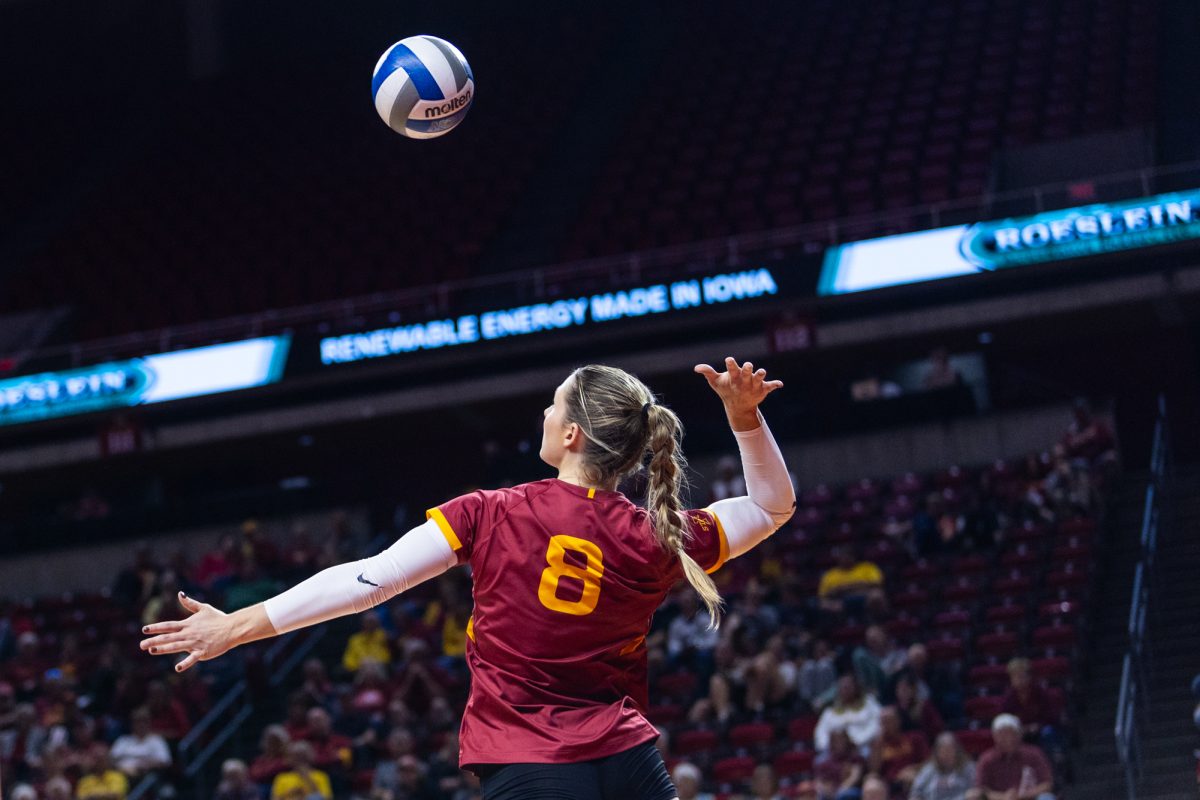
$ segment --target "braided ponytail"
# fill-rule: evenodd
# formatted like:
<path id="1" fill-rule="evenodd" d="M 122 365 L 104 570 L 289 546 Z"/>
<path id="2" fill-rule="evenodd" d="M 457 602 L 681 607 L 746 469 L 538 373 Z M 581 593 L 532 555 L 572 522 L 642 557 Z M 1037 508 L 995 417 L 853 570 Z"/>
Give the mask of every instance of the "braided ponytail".
<path id="1" fill-rule="evenodd" d="M 682 426 L 677 416 L 667 407 L 655 403 L 653 394 L 645 384 L 625 371 L 607 366 L 589 365 L 575 371 L 570 389 L 565 395 L 567 418 L 581 427 L 587 439 L 583 452 L 583 466 L 587 478 L 596 483 L 614 482 L 638 470 L 649 453 L 647 507 L 653 516 L 655 536 L 667 552 L 678 555 L 686 578 L 699 595 L 710 613 L 713 628 L 717 625 L 722 604 L 719 592 L 711 577 L 686 553 L 683 508 L 680 493 L 686 467 L 681 447 Z"/>
<path id="2" fill-rule="evenodd" d="M 686 463 L 681 448 L 682 426 L 676 414 L 664 405 L 651 404 L 647 410 L 649 431 L 648 448 L 651 455 L 648 470 L 647 507 L 653 513 L 655 534 L 665 549 L 678 555 L 686 578 L 698 594 L 710 614 L 711 628 L 718 624 L 722 601 L 715 583 L 685 550 L 685 531 L 682 519 L 683 510 L 680 494 Z"/>

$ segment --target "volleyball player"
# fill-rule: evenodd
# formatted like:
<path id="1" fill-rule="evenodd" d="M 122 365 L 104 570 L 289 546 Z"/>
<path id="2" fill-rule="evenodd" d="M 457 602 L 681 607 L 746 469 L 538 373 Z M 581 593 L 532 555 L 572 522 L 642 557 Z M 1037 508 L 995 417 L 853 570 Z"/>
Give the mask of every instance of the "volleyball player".
<path id="1" fill-rule="evenodd" d="M 702 364 L 695 368 L 721 399 L 740 450 L 748 496 L 719 500 L 706 509 L 684 510 L 679 496 L 684 470 L 681 421 L 639 379 L 619 369 L 592 365 L 575 370 L 557 389 L 544 417 L 541 459 L 558 470 L 558 477 L 499 490 L 474 492 L 428 510 L 428 520 L 375 557 L 331 567 L 266 602 L 229 614 L 180 594 L 187 619 L 148 625 L 142 648 L 153 654 L 188 653 L 175 669 L 182 671 L 242 644 L 368 609 L 459 564 L 471 565 L 474 601 L 466 657 L 473 678 L 460 732 L 460 765 L 480 775 L 486 800 L 582 799 L 587 800 L 671 800 L 677 796 L 654 742 L 659 733 L 642 715 L 647 704 L 646 637 L 654 612 L 681 577 L 697 591 L 716 625 L 722 600 L 709 574 L 769 536 L 791 516 L 796 501 L 783 458 L 759 411 L 760 403 L 783 383 L 766 380 L 766 371 L 727 357 L 724 373 Z M 641 509 L 615 490 L 619 482 L 647 461 L 647 509 Z"/>

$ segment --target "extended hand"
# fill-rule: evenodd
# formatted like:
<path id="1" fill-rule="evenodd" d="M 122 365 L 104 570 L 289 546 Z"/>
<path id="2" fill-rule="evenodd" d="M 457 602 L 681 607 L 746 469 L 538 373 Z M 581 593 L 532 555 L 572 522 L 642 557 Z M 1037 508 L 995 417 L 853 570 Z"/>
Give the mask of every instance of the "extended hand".
<path id="1" fill-rule="evenodd" d="M 208 604 L 201 603 L 179 592 L 179 603 L 190 615 L 184 620 L 161 622 L 145 626 L 142 633 L 152 635 L 141 641 L 140 648 L 154 655 L 162 655 L 185 652 L 188 656 L 176 665 L 176 672 L 183 672 L 199 661 L 215 659 L 237 645 L 233 638 L 229 615 Z"/>
<path id="2" fill-rule="evenodd" d="M 704 376 L 713 390 L 721 399 L 735 431 L 757 427 L 757 408 L 769 393 L 784 386 L 779 380 L 767 381 L 765 368 L 756 370 L 751 362 L 746 362 L 739 367 L 734 358 L 728 356 L 725 360 L 726 372 L 719 373 L 709 364 L 697 364 L 693 371 Z M 746 425 L 752 418 L 753 424 Z"/>

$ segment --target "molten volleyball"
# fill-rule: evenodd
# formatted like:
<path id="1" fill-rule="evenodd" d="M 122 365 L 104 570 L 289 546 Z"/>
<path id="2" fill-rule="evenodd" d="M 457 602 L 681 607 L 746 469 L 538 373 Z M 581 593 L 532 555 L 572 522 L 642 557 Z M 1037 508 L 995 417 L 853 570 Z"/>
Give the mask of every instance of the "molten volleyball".
<path id="1" fill-rule="evenodd" d="M 453 129 L 463 120 L 473 102 L 474 84 L 472 72 L 462 53 L 447 41 L 429 35 L 419 35 L 403 39 L 386 50 L 376 64 L 372 84 L 372 93 L 376 110 L 385 123 L 395 131 L 411 138 L 426 139 L 439 137 Z"/>

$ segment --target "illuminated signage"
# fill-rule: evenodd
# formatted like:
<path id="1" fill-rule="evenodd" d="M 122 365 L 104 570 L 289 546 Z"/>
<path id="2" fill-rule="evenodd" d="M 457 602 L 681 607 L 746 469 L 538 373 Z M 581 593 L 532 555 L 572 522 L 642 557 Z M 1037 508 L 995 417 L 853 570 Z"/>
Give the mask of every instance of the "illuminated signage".
<path id="1" fill-rule="evenodd" d="M 116 408 L 157 403 L 260 386 L 276 382 L 281 377 L 290 342 L 288 336 L 273 336 L 150 356 L 77 369 L 22 376 L 0 381 L 0 426 Z"/>
<path id="2" fill-rule="evenodd" d="M 466 315 L 326 338 L 320 341 L 320 360 L 325 365 L 345 363 L 543 332 L 692 309 L 778 294 L 777 284 L 768 269 L 758 269 L 607 293 Z"/>
<path id="3" fill-rule="evenodd" d="M 911 233 L 852 243 L 829 249 L 826 254 L 817 293 L 833 295 L 930 280 L 1135 249 L 1200 238 L 1200 190 L 1113 203 L 1051 211 L 1027 217 Z"/>

